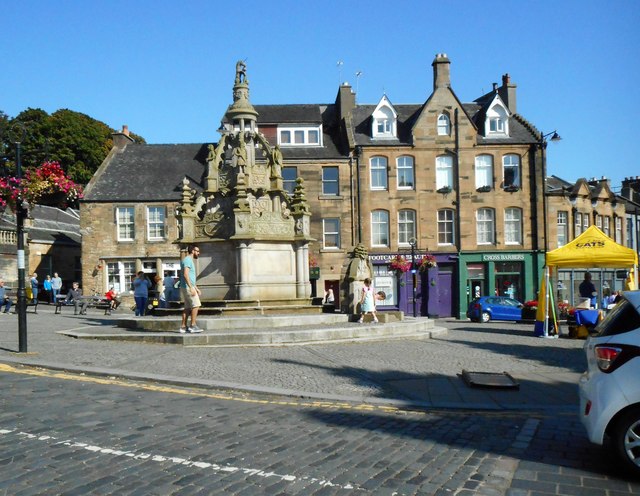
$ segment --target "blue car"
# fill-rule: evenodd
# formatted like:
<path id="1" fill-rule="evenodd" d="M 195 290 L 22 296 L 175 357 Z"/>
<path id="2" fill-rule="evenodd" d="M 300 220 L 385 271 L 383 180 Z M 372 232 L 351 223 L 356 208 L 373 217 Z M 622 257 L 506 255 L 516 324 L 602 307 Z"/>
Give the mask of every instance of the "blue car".
<path id="1" fill-rule="evenodd" d="M 495 320 L 518 321 L 522 320 L 522 312 L 523 304 L 517 300 L 511 298 L 498 296 L 486 296 L 477 298 L 470 302 L 467 313 L 467 317 L 474 322 L 481 322 L 485 323 L 491 320 Z"/>

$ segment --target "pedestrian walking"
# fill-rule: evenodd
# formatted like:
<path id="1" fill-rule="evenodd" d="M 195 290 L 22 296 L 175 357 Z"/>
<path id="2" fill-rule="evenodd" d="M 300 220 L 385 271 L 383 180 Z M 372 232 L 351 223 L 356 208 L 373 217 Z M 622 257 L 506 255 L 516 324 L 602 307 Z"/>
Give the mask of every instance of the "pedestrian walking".
<path id="1" fill-rule="evenodd" d="M 166 271 L 163 281 L 163 285 L 164 289 L 163 293 L 163 297 L 161 300 L 161 308 L 169 308 L 169 302 L 175 300 L 174 294 L 175 279 Z"/>
<path id="2" fill-rule="evenodd" d="M 363 323 L 364 316 L 368 313 L 372 314 L 374 323 L 378 323 L 378 319 L 376 315 L 375 292 L 374 288 L 372 286 L 372 282 L 370 278 L 366 278 L 364 281 L 364 286 L 362 289 L 360 301 L 361 307 L 361 314 L 360 318 L 358 322 Z"/>
<path id="3" fill-rule="evenodd" d="M 6 289 L 4 285 L 5 284 L 3 279 L 0 279 L 0 308 L 5 307 L 1 314 L 9 314 L 12 303 L 10 299 L 7 294 Z"/>
<path id="4" fill-rule="evenodd" d="M 37 303 L 37 299 L 39 283 L 37 277 L 37 273 L 34 272 L 32 278 L 31 276 L 30 282 L 32 294 L 32 301 L 35 305 Z"/>
<path id="5" fill-rule="evenodd" d="M 191 245 L 187 248 L 187 256 L 183 258 L 180 264 L 180 289 L 181 297 L 184 303 L 181 326 L 179 330 L 180 333 L 199 333 L 203 331 L 197 325 L 197 315 L 201 302 L 199 297 L 201 293 L 200 289 L 196 286 L 196 275 L 195 260 L 199 258 L 200 251 L 197 246 Z M 190 316 L 191 321 L 191 325 L 187 327 L 187 322 Z"/>
<path id="6" fill-rule="evenodd" d="M 62 280 L 59 276 L 57 272 L 54 272 L 54 276 L 51 280 L 51 284 L 52 292 L 53 303 L 57 303 L 58 297 L 60 293 L 62 286 Z"/>
<path id="7" fill-rule="evenodd" d="M 48 274 L 43 282 L 43 288 L 46 293 L 48 302 L 49 305 L 53 302 L 52 289 L 52 283 L 51 276 L 49 275 Z"/>
<path id="8" fill-rule="evenodd" d="M 135 316 L 144 316 L 146 312 L 146 307 L 149 289 L 152 287 L 152 283 L 146 277 L 143 271 L 139 271 L 133 282 L 134 292 L 134 298 L 136 306 L 135 311 Z"/>

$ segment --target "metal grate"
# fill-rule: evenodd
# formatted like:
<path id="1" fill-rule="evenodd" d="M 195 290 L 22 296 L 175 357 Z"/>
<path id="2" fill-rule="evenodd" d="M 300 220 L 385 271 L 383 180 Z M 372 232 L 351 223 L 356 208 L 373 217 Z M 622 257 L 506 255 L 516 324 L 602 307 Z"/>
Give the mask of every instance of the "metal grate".
<path id="1" fill-rule="evenodd" d="M 463 370 L 461 376 L 464 381 L 469 387 L 486 388 L 515 389 L 519 389 L 520 385 L 513 377 L 506 372 L 499 373 L 479 372 L 474 372 Z"/>

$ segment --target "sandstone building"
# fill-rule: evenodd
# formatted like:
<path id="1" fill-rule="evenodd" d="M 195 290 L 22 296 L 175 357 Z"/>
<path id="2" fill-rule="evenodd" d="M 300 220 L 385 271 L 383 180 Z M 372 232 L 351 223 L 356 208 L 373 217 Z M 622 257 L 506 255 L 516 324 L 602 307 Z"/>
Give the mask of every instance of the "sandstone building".
<path id="1" fill-rule="evenodd" d="M 439 53 L 432 62 L 433 88 L 427 101 L 413 104 L 393 103 L 392 95 L 383 95 L 375 105 L 357 104 L 353 89 L 346 83 L 340 86 L 335 102 L 324 104 L 255 105 L 257 130 L 273 145 L 278 145 L 283 155 L 282 179 L 284 189 L 293 194 L 296 178 L 303 178 L 311 214 L 311 242 L 309 252 L 312 266 L 312 295 L 321 295 L 330 287 L 338 297 L 346 258 L 358 243 L 365 247 L 374 266 L 375 287 L 387 293 L 382 308 L 397 308 L 411 314 L 464 317 L 469 300 L 483 294 L 508 295 L 523 301 L 535 298 L 545 251 L 576 235 L 577 213 L 583 228 L 586 221 L 609 226 L 611 234 L 625 236 L 624 205 L 607 185 L 593 186 L 583 180 L 573 185 L 560 180 L 544 185 L 546 136 L 518 113 L 516 87 L 507 73 L 488 93 L 463 104 L 453 90 L 449 58 Z M 126 128 L 115 136 L 114 147 L 87 187 L 81 209 L 83 286 L 129 292 L 134 272 L 142 269 L 151 276 L 166 273 L 177 274 L 180 252 L 175 214 L 185 177 L 189 188 L 199 194 L 206 188 L 206 158 L 211 143 L 175 145 L 140 145 L 132 142 Z M 411 261 L 412 255 L 417 263 L 426 255 L 434 256 L 437 266 L 416 273 L 400 272 L 389 269 L 391 260 L 399 255 Z M 596 215 L 586 209 L 595 195 L 602 204 Z"/>

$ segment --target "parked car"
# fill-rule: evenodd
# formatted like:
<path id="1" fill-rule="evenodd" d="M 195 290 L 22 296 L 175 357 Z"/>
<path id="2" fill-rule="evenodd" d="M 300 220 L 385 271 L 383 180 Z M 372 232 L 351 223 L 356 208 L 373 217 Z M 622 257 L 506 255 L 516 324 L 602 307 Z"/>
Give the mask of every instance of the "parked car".
<path id="1" fill-rule="evenodd" d="M 484 296 L 471 301 L 468 308 L 467 317 L 473 321 L 486 323 L 492 320 L 501 320 L 518 321 L 522 320 L 522 312 L 523 304 L 517 300 L 512 298 L 497 296 Z"/>
<path id="2" fill-rule="evenodd" d="M 596 327 L 593 334 L 588 337 L 584 347 L 589 368 L 581 377 L 579 382 L 580 400 L 580 418 L 592 443 L 608 445 L 615 453 L 629 472 L 640 478 L 640 291 L 624 292 L 622 298 L 618 303 Z"/>

